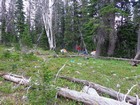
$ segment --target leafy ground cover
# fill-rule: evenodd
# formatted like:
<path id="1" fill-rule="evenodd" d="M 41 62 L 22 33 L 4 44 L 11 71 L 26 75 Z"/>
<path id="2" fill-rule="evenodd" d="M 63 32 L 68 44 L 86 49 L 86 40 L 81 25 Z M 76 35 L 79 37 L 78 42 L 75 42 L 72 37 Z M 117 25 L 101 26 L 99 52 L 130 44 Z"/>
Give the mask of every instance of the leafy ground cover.
<path id="1" fill-rule="evenodd" d="M 20 52 L 16 51 L 12 51 L 12 52 L 5 50 L 9 48 L 6 48 L 0 45 L 0 73 L 10 73 L 20 75 L 31 79 L 31 87 L 27 87 L 7 81 L 0 77 L 0 105 L 47 105 L 52 105 L 55 103 L 59 105 L 82 105 L 82 103 L 80 103 L 60 97 L 56 98 L 57 88 L 60 87 L 64 87 L 80 91 L 81 90 L 83 86 L 78 84 L 74 83 L 58 78 L 56 78 L 56 74 L 61 75 L 82 79 L 97 83 L 99 84 L 123 93 L 126 94 L 129 88 L 130 89 L 134 84 L 139 84 L 140 78 L 140 66 L 134 67 L 130 65 L 128 61 L 109 60 L 97 59 L 93 58 L 77 57 L 65 57 L 61 58 L 61 57 L 56 58 L 52 56 L 52 57 L 48 56 L 54 54 L 54 52 L 50 51 L 41 51 L 39 52 L 44 54 L 43 55 L 34 53 L 24 54 Z M 140 86 L 136 86 L 130 93 L 130 95 L 135 96 L 136 94 L 140 96 Z M 58 72 L 62 67 L 63 65 L 64 67 L 58 74 Z"/>

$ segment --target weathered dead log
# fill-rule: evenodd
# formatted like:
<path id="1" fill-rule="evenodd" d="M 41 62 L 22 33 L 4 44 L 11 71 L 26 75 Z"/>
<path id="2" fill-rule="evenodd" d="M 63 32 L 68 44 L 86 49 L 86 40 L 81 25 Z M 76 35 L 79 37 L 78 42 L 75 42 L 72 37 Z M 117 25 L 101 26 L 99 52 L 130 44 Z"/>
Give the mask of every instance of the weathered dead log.
<path id="1" fill-rule="evenodd" d="M 102 97 L 94 95 L 90 95 L 86 93 L 80 92 L 73 90 L 72 90 L 65 88 L 60 88 L 58 92 L 59 97 L 60 96 L 64 96 L 63 97 L 72 99 L 77 101 L 82 102 L 86 104 L 93 105 L 133 105 L 125 102 L 123 102 L 117 101 L 113 99 Z"/>
<path id="2" fill-rule="evenodd" d="M 18 84 L 24 85 L 27 86 L 29 85 L 30 80 L 25 78 L 22 76 L 20 76 L 12 74 L 4 74 L 2 75 L 1 75 L 4 79 L 14 82 Z"/>
<path id="3" fill-rule="evenodd" d="M 81 79 L 74 78 L 63 76 L 59 76 L 60 78 L 65 79 L 66 79 L 73 82 L 78 83 L 89 86 L 93 88 L 99 92 L 102 93 L 104 93 L 110 96 L 115 99 L 120 99 L 120 101 L 123 101 L 125 97 L 126 97 L 125 101 L 128 102 L 132 103 L 132 104 L 136 105 L 137 101 L 136 97 L 135 97 L 128 95 L 126 96 L 125 94 L 121 93 L 118 92 L 114 90 L 100 85 L 95 83 L 84 80 L 79 80 Z M 139 100 L 140 102 L 140 99 Z"/>
<path id="4" fill-rule="evenodd" d="M 99 95 L 96 90 L 88 86 L 84 86 L 81 92 L 87 93 L 88 95 L 95 96 L 99 97 Z"/>

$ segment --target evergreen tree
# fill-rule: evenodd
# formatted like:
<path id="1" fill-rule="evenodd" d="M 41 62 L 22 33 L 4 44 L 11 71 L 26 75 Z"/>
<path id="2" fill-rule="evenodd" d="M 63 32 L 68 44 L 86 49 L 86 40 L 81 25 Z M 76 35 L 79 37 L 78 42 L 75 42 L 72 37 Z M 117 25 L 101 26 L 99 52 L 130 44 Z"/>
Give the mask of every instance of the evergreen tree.
<path id="1" fill-rule="evenodd" d="M 1 17 L 1 35 L 2 33 L 1 37 L 0 42 L 3 42 L 1 43 L 6 44 L 7 39 L 6 30 L 6 4 L 5 6 L 6 0 L 3 0 L 1 4 L 2 9 L 1 12 L 2 12 Z"/>
<path id="2" fill-rule="evenodd" d="M 30 30 L 29 25 L 25 25 L 24 28 L 24 32 L 22 33 L 22 37 L 21 41 L 23 46 L 33 47 L 32 46 L 32 39 L 30 33 L 30 32 L 29 28 Z"/>
<path id="3" fill-rule="evenodd" d="M 138 34 L 137 37 L 137 54 L 140 50 L 140 1 L 135 2 L 137 1 L 133 1 L 134 11 L 134 22 L 137 27 L 138 27 L 137 34 Z"/>
<path id="4" fill-rule="evenodd" d="M 24 13 L 25 14 L 23 10 L 24 9 L 23 6 L 23 0 L 17 0 L 16 2 L 16 6 L 15 17 L 16 15 L 15 19 L 16 27 L 17 35 L 20 46 L 23 46 L 21 45 L 22 43 L 21 42 L 23 33 L 24 31 L 25 23 L 24 25 L 25 19 Z"/>

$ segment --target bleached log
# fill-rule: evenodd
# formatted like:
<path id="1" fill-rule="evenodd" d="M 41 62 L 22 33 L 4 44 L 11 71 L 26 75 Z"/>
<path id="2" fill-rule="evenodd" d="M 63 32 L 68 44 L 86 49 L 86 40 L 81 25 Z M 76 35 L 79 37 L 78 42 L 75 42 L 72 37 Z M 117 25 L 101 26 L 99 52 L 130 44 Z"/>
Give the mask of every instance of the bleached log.
<path id="1" fill-rule="evenodd" d="M 104 93 L 115 99 L 119 99 L 117 98 L 122 99 L 119 101 L 123 101 L 125 96 L 125 95 L 126 94 L 120 93 L 114 90 L 100 85 L 95 83 L 84 80 L 79 80 L 81 79 L 74 78 L 63 76 L 59 76 L 60 78 L 65 79 L 66 79 L 73 82 L 78 83 L 89 86 L 93 88 L 97 91 L 101 93 Z M 136 97 L 135 97 L 128 95 L 127 94 L 125 101 L 128 102 L 132 103 L 132 104 L 136 105 L 137 101 Z M 140 99 L 138 100 L 139 102 L 140 100 Z"/>
<path id="2" fill-rule="evenodd" d="M 99 95 L 95 89 L 91 88 L 88 86 L 84 86 L 82 90 L 82 92 L 89 94 L 87 95 L 95 96 L 99 97 Z"/>
<path id="3" fill-rule="evenodd" d="M 94 95 L 93 96 L 86 93 L 80 92 L 73 90 L 72 90 L 65 88 L 60 88 L 58 92 L 59 97 L 60 96 L 64 96 L 63 97 L 72 99 L 77 101 L 82 102 L 86 104 L 93 105 L 133 105 L 125 102 L 115 101 L 117 100 L 107 98 Z"/>
<path id="4" fill-rule="evenodd" d="M 14 82 L 18 84 L 21 84 L 27 86 L 29 85 L 30 80 L 20 76 L 16 75 L 15 76 L 12 74 L 3 74 L 2 77 L 7 80 Z"/>

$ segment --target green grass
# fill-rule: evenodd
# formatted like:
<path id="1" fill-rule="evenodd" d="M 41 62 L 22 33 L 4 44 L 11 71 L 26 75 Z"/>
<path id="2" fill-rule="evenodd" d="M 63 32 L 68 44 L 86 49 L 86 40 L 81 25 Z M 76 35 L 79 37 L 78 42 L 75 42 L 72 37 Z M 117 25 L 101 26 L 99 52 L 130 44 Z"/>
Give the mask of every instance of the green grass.
<path id="1" fill-rule="evenodd" d="M 64 75 L 66 76 L 78 78 L 88 80 L 93 82 L 98 83 L 104 86 L 106 86 L 110 88 L 113 88 L 114 90 L 118 90 L 118 88 L 115 86 L 118 84 L 122 85 L 121 86 L 119 89 L 121 89 L 124 94 L 132 85 L 133 85 L 139 82 L 140 78 L 135 78 L 135 76 L 140 74 L 140 70 L 139 72 L 140 66 L 136 67 L 131 66 L 128 62 L 124 61 L 110 60 L 102 60 L 91 58 L 87 60 L 86 60 L 83 58 L 60 58 L 58 59 L 52 59 L 52 60 L 48 62 L 49 66 L 48 69 L 51 69 L 54 74 L 56 74 L 56 73 L 63 64 L 68 60 L 69 60 L 65 67 L 61 72 L 60 75 Z M 70 63 L 71 59 L 75 60 L 74 61 L 74 63 Z M 57 81 L 58 83 L 60 82 L 58 81 Z M 53 66 L 54 65 L 56 66 Z"/>
<path id="2" fill-rule="evenodd" d="M 38 57 L 32 53 L 28 54 L 23 54 L 19 52 L 6 52 L 4 47 L 0 45 L 0 72 L 13 73 L 13 74 L 22 75 L 28 78 L 31 78 L 31 86 L 32 86 L 28 91 L 27 87 L 23 86 L 18 86 L 18 84 L 13 83 L 9 81 L 4 80 L 1 76 L 0 79 L 0 97 L 1 97 L 0 101 L 0 105 L 14 105 L 16 104 L 21 105 L 25 104 L 26 105 L 53 105 L 55 101 L 58 105 L 82 105 L 82 103 L 77 102 L 60 97 L 57 99 L 55 99 L 56 92 L 56 88 L 59 87 L 65 87 L 71 89 L 73 89 L 79 91 L 82 89 L 83 85 L 71 82 L 59 78 L 58 77 L 54 83 L 55 77 L 59 69 L 65 64 L 66 64 L 59 74 L 60 75 L 82 79 L 97 83 L 103 86 L 114 89 L 114 90 L 119 91 L 125 94 L 127 93 L 127 90 L 131 88 L 134 84 L 138 84 L 140 80 L 140 76 L 139 78 L 134 77 L 140 74 L 140 66 L 134 67 L 130 65 L 128 61 L 108 60 L 96 59 L 92 58 L 86 59 L 84 57 L 64 58 L 60 58 L 46 57 L 49 55 L 54 54 L 54 52 L 48 51 L 41 51 L 39 52 L 43 52 L 43 56 L 38 55 Z M 139 90 L 140 92 L 140 88 L 137 86 L 132 90 L 130 94 L 134 97 L 136 93 L 140 96 Z M 119 86 L 121 87 L 117 87 L 117 84 L 121 85 Z M 42 59 L 44 57 L 45 61 Z M 106 96 L 108 95 L 103 94 Z"/>

